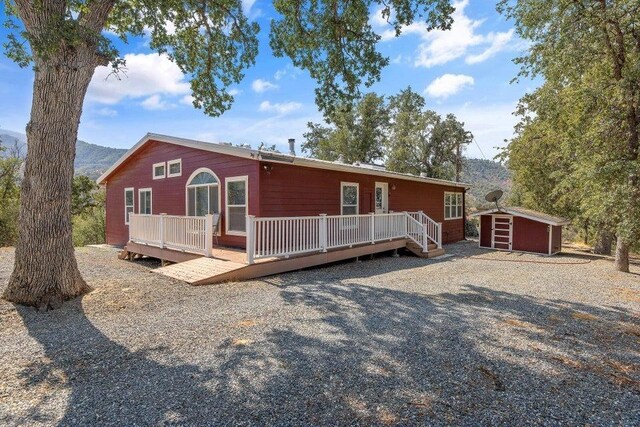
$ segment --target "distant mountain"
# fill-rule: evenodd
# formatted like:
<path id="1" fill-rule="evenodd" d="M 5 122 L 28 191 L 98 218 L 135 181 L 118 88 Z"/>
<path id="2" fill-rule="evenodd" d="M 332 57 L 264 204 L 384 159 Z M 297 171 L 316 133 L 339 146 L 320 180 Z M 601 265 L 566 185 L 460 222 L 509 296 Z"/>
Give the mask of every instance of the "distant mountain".
<path id="1" fill-rule="evenodd" d="M 74 164 L 76 175 L 86 175 L 94 179 L 98 177 L 120 158 L 127 150 L 107 147 L 97 145 L 78 140 L 76 144 L 76 156 Z M 0 145 L 8 149 L 16 146 L 20 147 L 23 154 L 26 154 L 26 135 L 8 130 L 0 129 Z"/>
<path id="2" fill-rule="evenodd" d="M 495 161 L 480 159 L 464 159 L 462 178 L 463 182 L 471 184 L 471 188 L 469 193 L 472 197 L 471 204 L 477 207 L 483 207 L 487 205 L 484 196 L 489 192 L 498 189 L 503 190 L 505 194 L 502 199 L 503 202 L 508 199 L 511 189 L 511 176 L 509 170 L 501 164 Z"/>

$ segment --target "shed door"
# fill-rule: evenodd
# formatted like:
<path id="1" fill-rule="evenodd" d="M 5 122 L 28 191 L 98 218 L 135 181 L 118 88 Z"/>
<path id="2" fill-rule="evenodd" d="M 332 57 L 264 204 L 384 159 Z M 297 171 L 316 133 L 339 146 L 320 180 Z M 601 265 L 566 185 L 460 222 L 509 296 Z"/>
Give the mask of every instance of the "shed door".
<path id="1" fill-rule="evenodd" d="M 497 215 L 492 215 L 492 248 L 501 250 L 512 251 L 512 240 L 513 220 L 513 216 Z"/>

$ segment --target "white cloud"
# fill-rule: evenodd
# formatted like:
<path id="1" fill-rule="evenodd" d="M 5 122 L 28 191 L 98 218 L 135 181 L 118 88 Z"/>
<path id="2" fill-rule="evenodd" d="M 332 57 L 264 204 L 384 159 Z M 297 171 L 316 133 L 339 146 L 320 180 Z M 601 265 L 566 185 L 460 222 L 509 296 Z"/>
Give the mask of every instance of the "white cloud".
<path id="1" fill-rule="evenodd" d="M 252 82 L 252 88 L 255 92 L 260 93 L 262 93 L 266 91 L 278 88 L 279 86 L 267 80 L 261 79 L 257 79 Z"/>
<path id="2" fill-rule="evenodd" d="M 183 74 L 177 65 L 170 61 L 166 55 L 150 54 L 126 54 L 124 58 L 126 62 L 126 70 L 122 72 L 119 79 L 111 73 L 111 66 L 97 68 L 88 90 L 88 99 L 105 104 L 116 104 L 126 98 L 147 98 L 153 95 L 184 95 L 190 93 L 190 87 Z"/>
<path id="3" fill-rule="evenodd" d="M 468 55 L 464 60 L 469 64 L 473 64 L 485 61 L 496 54 L 505 49 L 507 45 L 513 37 L 514 30 L 512 29 L 504 33 L 489 33 L 486 37 L 486 39 L 491 41 L 490 46 L 481 53 L 474 55 Z"/>
<path id="4" fill-rule="evenodd" d="M 234 97 L 242 93 L 241 89 L 233 88 L 229 90 L 228 91 L 229 95 L 234 96 Z"/>
<path id="5" fill-rule="evenodd" d="M 474 84 L 474 78 L 470 76 L 461 74 L 444 74 L 431 82 L 424 91 L 431 97 L 436 98 L 446 98 L 461 91 L 466 86 L 470 86 Z"/>
<path id="6" fill-rule="evenodd" d="M 256 1 L 257 0 L 242 0 L 242 8 L 245 15 L 249 15 L 250 12 L 252 8 Z"/>
<path id="7" fill-rule="evenodd" d="M 193 106 L 194 97 L 191 95 L 186 95 L 182 97 L 179 102 L 184 105 L 191 106 Z"/>
<path id="8" fill-rule="evenodd" d="M 403 27 L 401 35 L 417 35 L 422 40 L 418 47 L 414 65 L 428 68 L 446 63 L 464 56 L 467 63 L 472 64 L 484 61 L 499 52 L 508 48 L 514 34 L 513 29 L 506 32 L 492 32 L 482 35 L 479 30 L 484 21 L 471 19 L 464 12 L 470 0 L 459 0 L 453 5 L 456 9 L 453 15 L 453 24 L 449 30 L 436 30 L 428 31 L 425 23 L 416 23 Z M 377 30 L 383 41 L 395 38 L 395 30 L 391 28 L 382 17 L 380 9 L 370 16 L 370 23 Z"/>
<path id="9" fill-rule="evenodd" d="M 264 112 L 275 112 L 282 115 L 292 112 L 301 108 L 303 104 L 295 102 L 275 103 L 272 104 L 268 101 L 263 101 L 259 106 L 258 110 Z"/>
<path id="10" fill-rule="evenodd" d="M 149 97 L 140 103 L 142 107 L 148 110 L 163 110 L 171 108 L 172 106 L 161 98 L 161 96 L 156 94 Z"/>
<path id="11" fill-rule="evenodd" d="M 99 109 L 95 112 L 99 115 L 109 117 L 114 117 L 118 115 L 118 111 L 114 109 L 106 107 Z"/>

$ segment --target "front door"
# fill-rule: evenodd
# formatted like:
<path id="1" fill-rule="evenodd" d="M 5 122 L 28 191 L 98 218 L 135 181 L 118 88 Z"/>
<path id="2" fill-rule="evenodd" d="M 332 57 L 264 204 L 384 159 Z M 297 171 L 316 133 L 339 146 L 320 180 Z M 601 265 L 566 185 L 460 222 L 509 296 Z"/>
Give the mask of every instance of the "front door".
<path id="1" fill-rule="evenodd" d="M 375 195 L 374 193 L 375 201 L 375 213 L 377 214 L 388 213 L 388 183 L 383 183 L 377 182 L 375 185 Z"/>
<path id="2" fill-rule="evenodd" d="M 501 250 L 512 251 L 512 239 L 513 217 L 506 215 L 492 215 L 492 248 Z"/>

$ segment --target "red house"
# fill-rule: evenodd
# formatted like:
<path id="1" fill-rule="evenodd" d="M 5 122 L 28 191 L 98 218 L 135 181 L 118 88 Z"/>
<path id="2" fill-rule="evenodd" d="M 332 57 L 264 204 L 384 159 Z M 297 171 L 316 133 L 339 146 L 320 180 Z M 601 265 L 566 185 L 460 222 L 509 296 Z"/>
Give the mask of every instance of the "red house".
<path id="1" fill-rule="evenodd" d="M 249 263 L 261 258 L 296 255 L 403 238 L 424 252 L 440 253 L 442 244 L 464 239 L 464 202 L 465 184 L 388 171 L 378 166 L 325 161 L 295 156 L 292 139 L 290 155 L 217 143 L 211 143 L 148 133 L 98 179 L 98 183 L 106 186 L 106 241 L 113 245 L 126 245 L 136 242 L 165 249 L 211 256 L 211 239 L 219 246 L 246 249 Z"/>
<path id="2" fill-rule="evenodd" d="M 472 215 L 480 218 L 480 236 L 479 247 L 508 251 L 528 252 L 549 255 L 560 253 L 562 245 L 562 226 L 571 223 L 567 220 L 539 212 L 518 207 L 509 207 L 478 212 Z"/>

